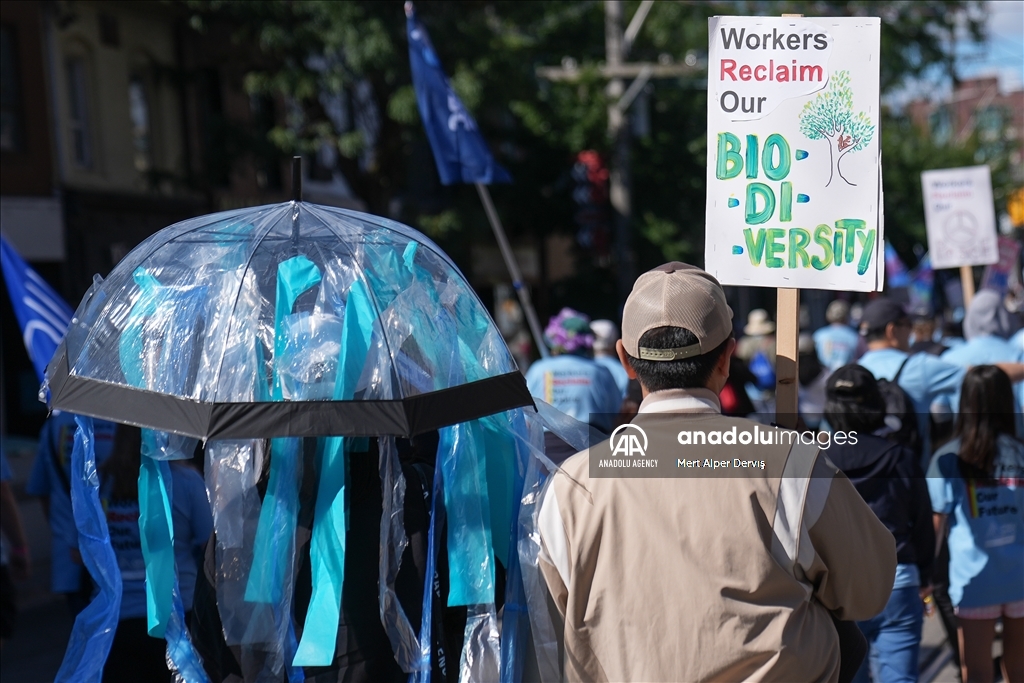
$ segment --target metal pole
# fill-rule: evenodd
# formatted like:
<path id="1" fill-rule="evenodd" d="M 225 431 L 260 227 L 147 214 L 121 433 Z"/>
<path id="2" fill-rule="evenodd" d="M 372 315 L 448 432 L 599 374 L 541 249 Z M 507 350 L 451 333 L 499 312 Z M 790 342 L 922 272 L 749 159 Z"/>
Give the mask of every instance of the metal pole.
<path id="1" fill-rule="evenodd" d="M 612 143 L 612 155 L 610 171 L 610 199 L 614 215 L 615 249 L 618 259 L 618 283 L 620 303 L 624 302 L 634 283 L 634 267 L 629 228 L 631 212 L 631 177 L 630 168 L 631 142 L 626 111 L 618 105 L 625 91 L 624 81 L 620 76 L 609 79 L 607 93 L 609 98 L 608 113 L 608 136 Z M 621 26 L 622 20 L 622 0 L 605 0 L 606 65 L 613 69 L 622 65 L 625 59 L 626 46 Z"/>
<path id="2" fill-rule="evenodd" d="M 491 198 L 488 187 L 484 184 L 477 182 L 476 186 L 506 266 L 513 281 L 513 286 L 516 292 L 525 315 L 535 344 L 542 358 L 549 358 L 549 353 L 544 341 L 543 334 L 529 295 L 529 289 L 522 280 L 522 276 Z"/>

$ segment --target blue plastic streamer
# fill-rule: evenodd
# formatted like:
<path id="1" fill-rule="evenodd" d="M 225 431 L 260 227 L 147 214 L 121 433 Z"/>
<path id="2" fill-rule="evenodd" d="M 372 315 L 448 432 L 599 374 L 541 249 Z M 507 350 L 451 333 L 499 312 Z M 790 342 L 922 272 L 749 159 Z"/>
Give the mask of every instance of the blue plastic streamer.
<path id="1" fill-rule="evenodd" d="M 295 529 L 298 509 L 298 469 L 301 439 L 279 438 L 271 441 L 271 457 L 267 492 L 261 509 L 254 546 L 253 562 L 245 593 L 245 601 L 276 604 L 282 599 L 286 570 L 292 560 Z M 319 269 L 306 256 L 298 255 L 283 262 L 278 265 L 275 310 L 275 349 L 272 400 L 283 401 L 283 390 L 277 368 L 283 366 L 286 343 L 284 320 L 291 312 L 296 300 L 307 290 L 319 284 L 321 277 Z"/>
<path id="2" fill-rule="evenodd" d="M 483 459 L 483 437 L 480 426 L 476 421 L 454 425 L 440 430 L 438 454 L 443 475 L 445 505 L 449 518 L 459 522 L 448 524 L 448 547 L 450 583 L 448 606 L 476 605 L 494 602 L 494 569 L 486 471 Z"/>
<path id="3" fill-rule="evenodd" d="M 304 630 L 293 663 L 297 666 L 329 666 L 334 658 L 343 589 L 347 526 L 346 491 L 346 438 L 330 437 L 325 440 L 320 470 L 310 549 L 312 580 L 312 594 L 306 617 Z M 334 400 L 352 400 L 370 346 L 370 338 L 375 318 L 373 309 L 364 285 L 357 280 L 351 287 L 345 307 L 337 375 L 334 391 Z"/>
<path id="4" fill-rule="evenodd" d="M 518 550 L 518 533 L 521 504 L 525 483 L 525 476 L 530 456 L 529 450 L 523 441 L 529 439 L 523 409 L 518 409 L 510 412 L 511 420 L 510 428 L 513 434 L 507 434 L 508 438 L 514 441 L 514 475 L 513 479 L 511 517 L 508 521 L 508 548 L 506 565 L 506 592 L 502 620 L 500 683 L 521 683 L 528 641 L 530 637 L 530 625 L 527 600 Z"/>
<path id="5" fill-rule="evenodd" d="M 292 555 L 298 508 L 298 461 L 300 457 L 301 439 L 293 438 L 276 438 L 271 440 L 272 453 L 268 486 L 261 510 L 254 545 L 253 562 L 244 598 L 247 602 L 277 604 L 282 598 L 286 574 Z"/>
<path id="6" fill-rule="evenodd" d="M 438 531 L 445 523 L 446 513 L 443 500 L 443 475 L 440 467 L 436 467 L 432 486 L 430 522 L 428 532 L 427 560 L 419 635 L 420 651 L 420 663 L 416 671 L 410 675 L 409 683 L 431 683 L 432 668 L 431 663 L 431 654 L 433 646 L 432 633 L 433 618 L 434 590 L 437 568 L 437 555 L 439 546 Z M 446 666 L 453 666 L 453 660 L 449 654 Z"/>
<path id="7" fill-rule="evenodd" d="M 147 576 L 146 580 L 148 631 L 152 637 L 165 637 L 167 644 L 167 656 L 184 683 L 208 683 L 208 678 L 199 657 L 192 644 L 184 620 L 184 609 L 177 578 L 173 542 L 173 519 L 171 509 L 173 494 L 172 477 L 168 461 L 143 456 L 139 480 L 140 529 L 143 553 L 146 558 Z"/>
<path id="8" fill-rule="evenodd" d="M 72 454 L 70 485 L 75 522 L 79 537 L 79 549 L 85 564 L 99 590 L 93 600 L 76 618 L 64 659 L 55 678 L 56 683 L 97 683 L 101 680 L 103 668 L 110 649 L 118 622 L 122 590 L 121 576 L 111 544 L 105 516 L 99 497 L 99 483 L 95 460 L 93 422 L 89 417 L 75 416 L 77 425 Z"/>
<path id="9" fill-rule="evenodd" d="M 275 312 L 275 344 L 274 353 L 275 367 L 272 396 L 273 401 L 283 401 L 283 389 L 276 369 L 280 366 L 286 347 L 286 336 L 283 323 L 285 318 L 290 315 L 297 299 L 305 292 L 321 282 L 321 273 L 315 264 L 302 254 L 285 261 L 278 265 Z"/>
<path id="10" fill-rule="evenodd" d="M 147 631 L 152 637 L 164 637 L 167 642 L 167 654 L 172 664 L 186 683 L 203 683 L 208 680 L 199 658 L 183 625 L 183 606 L 177 581 L 172 510 L 171 476 L 167 462 L 149 457 L 158 453 L 174 457 L 168 434 L 143 429 L 143 445 L 139 479 L 140 533 L 142 550 L 146 565 Z M 132 274 L 141 293 L 130 311 L 119 342 L 119 357 L 122 371 L 129 384 L 142 388 L 148 388 L 143 370 L 144 341 L 143 336 L 146 319 L 156 313 L 162 304 L 172 303 L 176 310 L 186 310 L 193 320 L 204 291 L 198 288 L 183 295 L 188 300 L 168 302 L 166 290 L 148 270 L 140 267 Z M 159 361 L 158 375 L 165 380 L 173 374 L 171 364 L 181 361 L 171 348 L 165 348 Z M 176 384 L 181 377 L 174 377 L 170 384 Z M 175 439 L 174 444 L 180 447 L 180 439 Z M 179 612 L 182 617 L 174 621 Z"/>
<path id="11" fill-rule="evenodd" d="M 139 520 L 142 550 L 146 564 L 147 630 L 151 637 L 164 637 L 173 606 L 173 595 L 176 579 L 173 540 L 173 522 L 171 510 L 171 477 L 168 463 L 142 456 L 138 483 L 139 499 Z"/>

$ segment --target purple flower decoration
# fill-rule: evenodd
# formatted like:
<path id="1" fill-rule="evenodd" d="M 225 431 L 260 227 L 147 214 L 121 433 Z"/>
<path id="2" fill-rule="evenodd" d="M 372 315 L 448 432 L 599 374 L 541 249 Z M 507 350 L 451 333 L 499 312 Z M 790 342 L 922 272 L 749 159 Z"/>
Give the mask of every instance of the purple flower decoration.
<path id="1" fill-rule="evenodd" d="M 576 310 L 566 307 L 561 310 L 557 316 L 551 318 L 545 332 L 545 339 L 551 347 L 553 353 L 560 353 L 581 354 L 591 350 L 594 343 L 594 335 L 590 327 L 590 320 L 588 316 Z"/>

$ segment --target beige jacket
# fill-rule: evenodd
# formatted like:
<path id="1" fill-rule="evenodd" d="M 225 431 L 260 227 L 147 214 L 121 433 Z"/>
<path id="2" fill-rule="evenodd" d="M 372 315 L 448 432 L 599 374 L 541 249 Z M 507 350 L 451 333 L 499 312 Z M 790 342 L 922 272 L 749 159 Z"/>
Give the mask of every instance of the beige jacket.
<path id="1" fill-rule="evenodd" d="M 570 681 L 835 681 L 839 670 L 838 638 L 827 610 L 844 620 L 868 619 L 881 611 L 889 598 L 896 570 L 895 542 L 845 476 L 814 446 L 769 445 L 756 448 L 766 467 L 741 476 L 643 479 L 589 477 L 588 450 L 569 458 L 546 487 L 537 520 L 541 538 L 541 571 L 564 621 L 564 677 Z M 671 390 L 647 396 L 634 423 L 646 427 L 651 438 L 673 438 L 678 430 L 752 429 L 751 421 L 720 416 L 717 398 L 707 390 Z M 732 458 L 742 452 L 734 445 L 687 446 L 685 458 Z M 678 419 L 651 424 L 649 413 L 678 413 Z"/>

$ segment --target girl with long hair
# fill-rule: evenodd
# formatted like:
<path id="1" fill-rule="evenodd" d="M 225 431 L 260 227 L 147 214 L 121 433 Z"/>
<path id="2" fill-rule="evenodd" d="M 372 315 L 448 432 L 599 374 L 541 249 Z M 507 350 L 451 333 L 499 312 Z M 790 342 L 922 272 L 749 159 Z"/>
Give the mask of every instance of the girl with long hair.
<path id="1" fill-rule="evenodd" d="M 1013 389 L 1008 376 L 994 365 L 975 366 L 964 375 L 955 439 L 936 452 L 929 469 L 928 484 L 937 535 L 941 538 L 948 525 L 949 571 L 949 593 L 960 621 L 958 630 L 962 675 L 964 683 L 988 683 L 993 677 L 991 652 L 997 620 L 1003 621 L 1003 676 L 1008 683 L 1024 682 L 1024 443 L 1015 437 Z"/>

